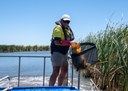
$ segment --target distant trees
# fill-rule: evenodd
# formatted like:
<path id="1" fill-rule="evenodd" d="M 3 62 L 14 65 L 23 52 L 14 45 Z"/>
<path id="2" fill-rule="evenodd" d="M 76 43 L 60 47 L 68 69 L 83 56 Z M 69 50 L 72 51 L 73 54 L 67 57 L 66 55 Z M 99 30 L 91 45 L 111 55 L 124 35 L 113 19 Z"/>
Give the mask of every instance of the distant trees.
<path id="1" fill-rule="evenodd" d="M 51 48 L 47 45 L 45 46 L 37 46 L 39 45 L 29 46 L 31 45 L 27 46 L 21 45 L 22 46 L 18 45 L 0 45 L 0 52 L 16 52 L 29 51 L 47 51 Z"/>

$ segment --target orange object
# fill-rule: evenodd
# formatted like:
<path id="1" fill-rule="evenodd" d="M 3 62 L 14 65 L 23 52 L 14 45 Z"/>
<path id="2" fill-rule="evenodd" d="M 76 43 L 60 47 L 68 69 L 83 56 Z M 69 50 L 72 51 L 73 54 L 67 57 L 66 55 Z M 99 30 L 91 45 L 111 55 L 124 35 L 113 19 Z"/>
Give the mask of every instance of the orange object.
<path id="1" fill-rule="evenodd" d="M 73 49 L 78 53 L 82 52 L 81 51 L 80 42 L 76 43 L 77 42 L 71 42 L 71 48 Z"/>
<path id="2" fill-rule="evenodd" d="M 76 49 L 80 47 L 80 42 L 76 43 L 77 42 L 71 42 L 71 47 Z"/>
<path id="3" fill-rule="evenodd" d="M 81 47 L 80 47 L 76 49 L 77 53 L 80 53 L 81 51 Z"/>
<path id="4" fill-rule="evenodd" d="M 76 48 L 79 48 L 80 46 L 80 42 L 78 42 L 76 46 Z"/>

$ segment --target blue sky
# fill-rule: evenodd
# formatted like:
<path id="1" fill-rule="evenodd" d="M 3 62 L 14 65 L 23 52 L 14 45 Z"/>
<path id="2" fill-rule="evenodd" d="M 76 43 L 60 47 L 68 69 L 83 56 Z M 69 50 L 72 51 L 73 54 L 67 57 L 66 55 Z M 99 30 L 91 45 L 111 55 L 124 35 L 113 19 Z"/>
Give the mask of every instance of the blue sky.
<path id="1" fill-rule="evenodd" d="M 74 41 L 78 42 L 78 41 L 83 39 L 88 35 L 91 33 L 96 33 L 99 31 L 104 30 L 106 25 L 110 19 L 114 22 L 128 23 L 128 0 L 0 0 L 0 45 L 4 44 L 9 45 L 13 45 L 11 44 L 18 45 L 49 45 L 51 37 L 52 31 L 55 25 L 55 21 L 59 20 L 63 14 L 69 14 L 71 18 L 71 22 L 70 25 L 74 33 L 76 39 Z M 123 17 L 123 21 L 120 21 L 122 17 Z"/>

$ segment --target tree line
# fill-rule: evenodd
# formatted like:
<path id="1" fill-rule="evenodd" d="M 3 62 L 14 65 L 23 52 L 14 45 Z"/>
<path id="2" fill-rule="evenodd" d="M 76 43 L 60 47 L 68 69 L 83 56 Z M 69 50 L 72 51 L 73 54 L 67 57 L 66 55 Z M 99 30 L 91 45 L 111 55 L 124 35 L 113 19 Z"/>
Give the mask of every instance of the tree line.
<path id="1" fill-rule="evenodd" d="M 32 46 L 28 45 L 29 46 L 19 45 L 0 45 L 0 52 L 17 52 L 30 51 L 46 51 L 50 50 L 50 47 L 48 45 L 44 46 L 40 46 L 36 45 Z"/>

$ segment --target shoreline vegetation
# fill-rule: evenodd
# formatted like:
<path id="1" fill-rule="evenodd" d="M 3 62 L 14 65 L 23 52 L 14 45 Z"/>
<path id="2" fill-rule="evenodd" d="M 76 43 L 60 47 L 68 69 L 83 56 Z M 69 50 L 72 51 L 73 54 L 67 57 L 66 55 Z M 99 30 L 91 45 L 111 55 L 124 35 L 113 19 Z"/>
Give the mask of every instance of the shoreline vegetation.
<path id="1" fill-rule="evenodd" d="M 99 62 L 95 65 L 88 67 L 82 72 L 84 73 L 85 70 L 90 70 L 89 71 L 93 80 L 99 89 L 103 91 L 128 91 L 128 25 L 126 24 L 120 24 L 108 23 L 104 31 L 100 32 L 99 32 L 96 34 L 91 34 L 88 36 L 83 40 L 80 42 L 91 42 L 96 44 L 98 51 L 98 58 Z"/>
<path id="2" fill-rule="evenodd" d="M 44 46 L 40 46 L 36 45 L 32 46 L 28 45 L 29 46 L 19 45 L 0 45 L 0 52 L 18 52 L 31 51 L 49 51 L 50 49 L 50 47 L 48 45 Z"/>

